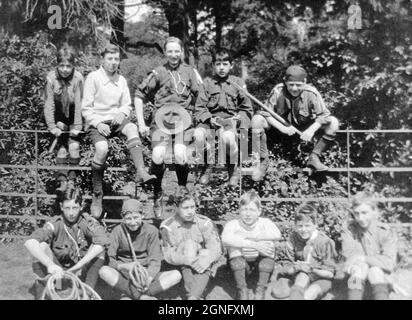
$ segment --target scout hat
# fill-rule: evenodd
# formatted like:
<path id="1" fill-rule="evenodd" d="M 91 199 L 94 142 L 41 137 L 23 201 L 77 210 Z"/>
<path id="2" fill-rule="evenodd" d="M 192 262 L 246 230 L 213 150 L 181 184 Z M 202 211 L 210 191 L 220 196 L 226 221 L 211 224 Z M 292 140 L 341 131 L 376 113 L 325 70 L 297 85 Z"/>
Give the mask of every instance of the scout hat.
<path id="1" fill-rule="evenodd" d="M 122 207 L 121 211 L 121 215 L 123 216 L 128 213 L 136 212 L 137 213 L 141 213 L 142 205 L 143 204 L 139 201 L 135 199 L 129 199 L 124 201 Z"/>
<path id="2" fill-rule="evenodd" d="M 167 134 L 172 135 L 179 133 L 187 129 L 191 126 L 192 122 L 192 118 L 188 111 L 178 104 L 171 103 L 163 106 L 155 113 L 155 122 L 158 128 L 163 132 Z"/>
<path id="3" fill-rule="evenodd" d="M 285 74 L 285 82 L 304 82 L 307 77 L 307 74 L 305 70 L 300 66 L 296 65 L 291 65 L 293 66 L 288 67 Z"/>

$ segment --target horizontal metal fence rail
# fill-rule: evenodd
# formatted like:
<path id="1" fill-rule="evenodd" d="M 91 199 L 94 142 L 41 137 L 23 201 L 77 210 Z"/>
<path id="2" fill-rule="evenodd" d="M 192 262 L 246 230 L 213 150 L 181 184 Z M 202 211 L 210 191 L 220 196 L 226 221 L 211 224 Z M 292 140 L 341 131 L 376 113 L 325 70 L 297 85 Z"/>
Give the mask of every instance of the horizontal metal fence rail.
<path id="1" fill-rule="evenodd" d="M 337 133 L 346 133 L 347 159 L 347 166 L 340 168 L 330 168 L 329 172 L 343 172 L 347 173 L 348 180 L 347 187 L 347 197 L 275 197 L 262 198 L 262 202 L 273 202 L 277 203 L 288 202 L 320 201 L 347 202 L 351 200 L 351 173 L 370 173 L 374 172 L 389 173 L 407 173 L 412 172 L 412 167 L 350 167 L 350 134 L 366 134 L 412 134 L 412 129 L 399 129 L 381 130 L 377 129 L 365 130 L 347 129 L 349 130 L 338 130 Z M 47 134 L 50 132 L 45 130 L 15 129 L 0 130 L 0 133 L 22 133 L 35 135 L 35 164 L 23 165 L 0 164 L 0 168 L 7 169 L 27 169 L 36 171 L 34 189 L 35 187 L 35 193 L 4 192 L 0 192 L 0 197 L 7 197 L 34 198 L 35 202 L 34 215 L 0 215 L 0 219 L 34 220 L 34 222 L 47 220 L 51 218 L 38 215 L 38 199 L 54 199 L 57 195 L 47 194 L 39 194 L 39 183 L 38 178 L 39 170 L 48 170 L 52 171 L 59 170 L 68 170 L 91 171 L 91 167 L 85 166 L 47 166 L 39 164 L 38 143 L 38 134 Z M 372 199 L 381 202 L 395 202 L 412 203 L 412 197 L 401 197 L 395 198 L 387 197 L 374 198 Z M 233 198 L 220 198 L 204 197 L 200 200 L 209 202 L 230 201 L 238 201 L 242 191 L 241 184 L 243 179 L 240 179 L 239 197 Z M 308 168 L 285 168 L 280 170 L 275 168 L 269 168 L 268 172 L 309 172 Z M 104 200 L 124 200 L 129 198 L 129 196 L 104 196 Z M 7 235 L 0 235 L 0 239 L 26 239 L 26 236 Z M 127 172 L 129 169 L 122 167 L 110 167 L 106 170 L 117 172 Z M 253 168 L 241 168 L 241 177 L 252 173 Z M 104 219 L 103 221 L 115 223 L 121 221 L 116 219 Z M 220 171 L 224 170 L 223 166 L 216 166 L 213 171 Z M 411 228 L 412 224 L 405 223 L 401 225 Z M 84 199 L 91 199 L 91 196 L 84 196 Z"/>

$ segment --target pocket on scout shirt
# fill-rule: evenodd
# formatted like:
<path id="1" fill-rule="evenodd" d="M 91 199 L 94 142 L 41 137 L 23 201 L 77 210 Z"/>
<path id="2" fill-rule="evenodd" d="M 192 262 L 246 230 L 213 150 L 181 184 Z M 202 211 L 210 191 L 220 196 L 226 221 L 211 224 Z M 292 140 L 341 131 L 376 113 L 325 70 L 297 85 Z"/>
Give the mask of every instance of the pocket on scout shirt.
<path id="1" fill-rule="evenodd" d="M 63 258 L 66 258 L 70 256 L 70 247 L 67 243 L 60 241 L 53 243 L 52 250 L 55 255 L 59 260 Z"/>
<path id="2" fill-rule="evenodd" d="M 236 106 L 237 105 L 237 101 L 238 93 L 234 88 L 230 87 L 226 92 L 226 94 L 228 98 L 228 100 L 231 100 L 232 104 L 232 105 Z"/>
<path id="3" fill-rule="evenodd" d="M 219 88 L 213 87 L 212 87 L 210 91 L 207 93 L 209 93 L 209 97 L 208 104 L 207 103 L 208 108 L 215 108 L 219 101 L 220 92 Z"/>

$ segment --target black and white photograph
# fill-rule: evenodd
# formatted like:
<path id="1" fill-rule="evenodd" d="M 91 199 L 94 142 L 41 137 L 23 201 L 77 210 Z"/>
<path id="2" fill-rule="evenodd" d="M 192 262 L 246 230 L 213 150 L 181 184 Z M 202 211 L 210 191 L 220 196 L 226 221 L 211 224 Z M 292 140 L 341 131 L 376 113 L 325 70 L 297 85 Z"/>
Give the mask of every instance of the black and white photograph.
<path id="1" fill-rule="evenodd" d="M 412 300 L 412 0 L 41 0 L 0 0 L 0 300 L 141 300 L 156 317 L 199 318 L 215 316 L 257 317 L 263 314 L 259 301 L 265 300 L 265 307 L 276 308 L 276 300 Z"/>

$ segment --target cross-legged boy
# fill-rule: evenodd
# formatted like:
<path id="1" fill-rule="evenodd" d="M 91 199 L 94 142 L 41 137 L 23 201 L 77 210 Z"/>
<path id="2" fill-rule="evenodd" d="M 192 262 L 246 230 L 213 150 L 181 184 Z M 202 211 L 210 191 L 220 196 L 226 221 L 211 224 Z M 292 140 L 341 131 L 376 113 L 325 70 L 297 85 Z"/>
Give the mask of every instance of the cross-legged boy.
<path id="1" fill-rule="evenodd" d="M 327 166 L 321 163 L 319 156 L 332 145 L 339 127 L 339 121 L 331 115 L 320 94 L 316 88 L 306 83 L 307 79 L 307 73 L 302 67 L 295 65 L 291 65 L 286 71 L 284 82 L 275 86 L 270 94 L 266 104 L 278 114 L 294 126 L 286 127 L 272 117 L 265 111 L 260 111 L 253 117 L 251 126 L 256 131 L 260 131 L 261 141 L 261 155 L 267 153 L 266 136 L 265 129 L 269 129 L 272 126 L 284 134 L 291 136 L 296 133 L 295 128 L 303 132 L 300 138 L 303 141 L 310 142 L 317 131 L 322 130 L 322 135 L 315 145 L 308 159 L 307 166 L 313 168 L 317 171 L 324 171 L 329 170 Z"/>
<path id="2" fill-rule="evenodd" d="M 295 226 L 293 232 L 284 246 L 284 265 L 283 272 L 279 272 L 280 276 L 285 276 L 291 278 L 293 282 L 289 297 L 290 300 L 314 300 L 323 297 L 331 289 L 335 271 L 335 262 L 336 252 L 334 242 L 326 235 L 317 229 L 317 209 L 310 204 L 305 204 L 298 209 L 295 218 Z M 276 284 L 273 292 L 277 291 Z"/>
<path id="3" fill-rule="evenodd" d="M 228 169 L 229 177 L 229 185 L 234 186 L 238 185 L 239 176 L 237 171 L 239 150 L 238 139 L 238 128 L 243 133 L 241 142 L 245 144 L 247 153 L 247 131 L 249 128 L 253 110 L 250 99 L 236 86 L 245 87 L 245 85 L 241 79 L 229 74 L 233 67 L 233 61 L 230 53 L 226 49 L 221 49 L 213 55 L 214 76 L 210 78 L 206 78 L 204 82 L 205 94 L 207 101 L 207 107 L 212 116 L 209 124 L 201 124 L 200 126 L 206 129 L 218 130 L 219 141 L 222 143 L 219 147 Z M 205 151 L 204 160 L 203 173 L 200 179 L 200 183 L 206 184 L 210 181 L 211 168 Z"/>
<path id="4" fill-rule="evenodd" d="M 35 231 L 25 243 L 25 247 L 36 260 L 33 264 L 33 270 L 40 278 L 44 278 L 48 274 L 52 274 L 62 278 L 63 271 L 66 270 L 76 273 L 81 272 L 81 279 L 94 288 L 97 282 L 99 269 L 104 263 L 104 250 L 108 247 L 109 241 L 104 229 L 94 218 L 85 213 L 81 214 L 82 196 L 80 190 L 69 184 L 64 192 L 58 192 L 58 200 L 63 215 L 54 218 L 50 221 L 45 223 L 43 227 Z M 45 282 L 39 279 L 36 283 L 36 298 L 40 298 L 41 294 L 45 287 Z"/>
<path id="5" fill-rule="evenodd" d="M 233 271 L 237 286 L 239 299 L 244 300 L 249 300 L 249 297 L 246 278 L 251 272 L 252 268 L 257 269 L 259 276 L 255 296 L 255 300 L 263 300 L 270 277 L 274 268 L 274 248 L 275 241 L 280 239 L 281 234 L 278 228 L 270 219 L 261 217 L 261 203 L 258 195 L 254 190 L 246 193 L 240 198 L 239 207 L 239 218 L 228 222 L 223 229 L 222 238 L 222 243 L 228 250 L 230 267 Z"/>
<path id="6" fill-rule="evenodd" d="M 180 272 L 175 270 L 160 272 L 162 259 L 162 255 L 158 229 L 152 225 L 143 222 L 142 205 L 138 200 L 130 199 L 124 202 L 121 213 L 122 215 L 122 223 L 114 228 L 110 236 L 110 246 L 108 252 L 109 260 L 109 266 L 102 267 L 99 273 L 100 277 L 112 287 L 129 297 L 135 299 L 140 299 L 143 295 L 148 296 L 154 296 L 170 288 L 180 282 L 181 278 Z M 134 256 L 139 264 L 147 269 L 148 279 L 145 283 L 146 287 L 142 287 L 144 283 L 134 282 L 130 275 L 131 270 L 135 267 Z"/>
<path id="7" fill-rule="evenodd" d="M 352 215 L 347 227 L 342 234 L 342 254 L 345 259 L 345 270 L 348 276 L 348 300 L 362 300 L 366 282 L 369 282 L 372 289 L 372 295 L 375 300 L 387 300 L 389 295 L 389 289 L 387 277 L 395 268 L 397 255 L 397 238 L 388 225 L 378 221 L 379 213 L 376 201 L 371 200 L 373 194 L 369 192 L 360 192 L 353 198 L 352 205 Z"/>
<path id="8" fill-rule="evenodd" d="M 176 198 L 177 211 L 175 215 L 163 221 L 160 227 L 164 257 L 168 263 L 179 267 L 181 271 L 188 300 L 196 300 L 201 299 L 204 292 L 211 277 L 215 275 L 222 255 L 221 241 L 213 222 L 208 218 L 196 213 L 196 205 L 194 197 L 188 193 Z"/>
<path id="9" fill-rule="evenodd" d="M 155 181 L 157 177 L 148 174 L 145 170 L 141 143 L 138 130 L 135 124 L 131 123 L 129 119 L 132 108 L 130 93 L 126 79 L 118 73 L 120 61 L 120 52 L 117 46 L 110 44 L 107 45 L 102 53 L 102 65 L 100 69 L 92 72 L 86 78 L 82 103 L 82 113 L 86 121 L 87 132 L 95 148 L 95 153 L 92 164 L 92 173 L 93 195 L 91 210 L 91 214 L 96 218 L 100 218 L 102 211 L 103 187 L 103 180 L 105 164 L 107 156 L 109 150 L 108 139 L 118 134 L 121 134 L 127 137 L 127 146 L 137 171 L 136 176 L 136 182 L 143 183 L 151 183 Z"/>

